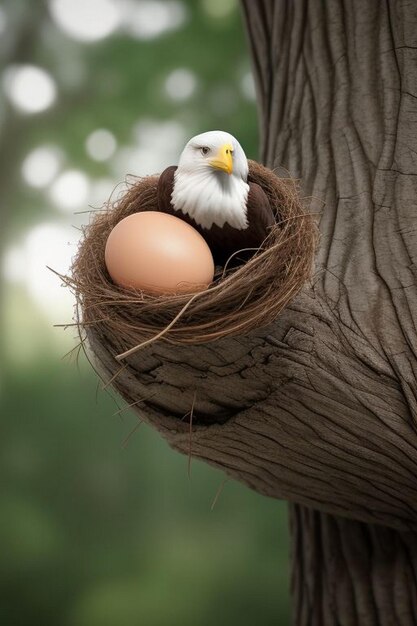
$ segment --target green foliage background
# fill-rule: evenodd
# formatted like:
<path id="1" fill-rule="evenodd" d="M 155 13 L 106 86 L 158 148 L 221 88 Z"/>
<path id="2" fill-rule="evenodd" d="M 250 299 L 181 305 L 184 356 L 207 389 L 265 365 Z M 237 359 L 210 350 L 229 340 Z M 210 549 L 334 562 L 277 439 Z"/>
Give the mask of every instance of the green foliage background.
<path id="1" fill-rule="evenodd" d="M 24 283 L 1 276 L 0 408 L 1 418 L 0 463 L 0 623 L 9 626 L 177 626 L 284 625 L 288 623 L 288 535 L 285 504 L 264 498 L 231 481 L 226 482 L 213 511 L 210 506 L 224 477 L 220 472 L 193 460 L 190 480 L 187 474 L 187 460 L 173 451 L 145 425 L 124 442 L 138 421 L 128 410 L 117 414 L 122 402 L 97 389 L 97 379 L 86 362 L 60 358 L 76 341 L 70 330 L 54 329 Z M 149 40 L 138 40 L 121 31 L 94 44 L 77 43 L 53 24 L 46 2 L 13 0 L 0 3 L 8 22 L 0 40 L 2 72 L 14 63 L 31 63 L 45 68 L 54 78 L 59 93 L 55 105 L 43 113 L 26 117 L 15 110 L 2 90 L 0 102 L 0 243 L 2 256 L 43 220 L 59 223 L 72 218 L 57 211 L 44 190 L 35 190 L 22 181 L 21 164 L 26 154 L 39 145 L 53 143 L 63 150 L 66 166 L 85 171 L 91 179 L 108 176 L 110 164 L 94 162 L 85 151 L 85 139 L 95 128 L 107 128 L 114 134 L 120 148 L 131 143 L 132 128 L 143 118 L 163 123 L 172 119 L 183 125 L 188 136 L 213 128 L 225 129 L 238 137 L 250 158 L 257 157 L 257 124 L 255 103 L 243 95 L 240 82 L 250 65 L 239 10 L 229 1 L 221 16 L 207 10 L 208 2 L 186 1 L 187 20 L 180 28 Z M 163 92 L 165 77 L 177 67 L 188 67 L 198 78 L 198 90 L 184 102 L 171 101 Z M 78 71 L 83 79 L 71 79 Z"/>

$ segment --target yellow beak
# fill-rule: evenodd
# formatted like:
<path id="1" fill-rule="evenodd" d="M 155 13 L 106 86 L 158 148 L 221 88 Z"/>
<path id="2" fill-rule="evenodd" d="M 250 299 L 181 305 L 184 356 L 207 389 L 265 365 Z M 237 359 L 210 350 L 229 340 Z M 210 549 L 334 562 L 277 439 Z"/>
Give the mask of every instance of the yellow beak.
<path id="1" fill-rule="evenodd" d="M 233 146 L 229 143 L 221 146 L 215 158 L 211 159 L 208 163 L 214 168 L 223 171 L 230 175 L 233 171 Z"/>

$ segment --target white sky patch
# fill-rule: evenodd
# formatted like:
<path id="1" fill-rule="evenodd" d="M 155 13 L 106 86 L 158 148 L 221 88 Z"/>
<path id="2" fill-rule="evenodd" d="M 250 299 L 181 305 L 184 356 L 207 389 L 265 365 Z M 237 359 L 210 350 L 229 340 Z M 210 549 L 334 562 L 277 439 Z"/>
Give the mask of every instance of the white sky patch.
<path id="1" fill-rule="evenodd" d="M 117 143 L 113 134 L 108 129 L 96 129 L 87 137 L 85 146 L 87 154 L 94 160 L 100 162 L 108 160 L 114 154 L 117 147 Z"/>
<path id="2" fill-rule="evenodd" d="M 150 119 L 142 119 L 133 128 L 134 145 L 120 148 L 111 163 L 115 178 L 121 180 L 128 174 L 143 176 L 160 172 L 168 166 L 178 163 L 178 158 L 188 138 L 186 128 L 176 120 L 162 121 Z"/>
<path id="3" fill-rule="evenodd" d="M 171 72 L 167 77 L 164 85 L 166 93 L 171 100 L 179 102 L 185 101 L 192 97 L 196 91 L 198 83 L 196 75 L 190 70 L 186 68 L 178 68 Z"/>
<path id="4" fill-rule="evenodd" d="M 12 65 L 7 67 L 3 75 L 3 84 L 6 95 L 12 104 L 23 113 L 32 114 L 41 112 L 49 108 L 56 101 L 57 91 L 55 81 L 49 73 L 42 68 L 32 65 Z"/>
<path id="5" fill-rule="evenodd" d="M 120 5 L 114 0 L 50 0 L 49 5 L 51 14 L 56 24 L 70 37 L 77 40 L 85 42 L 95 42 L 103 39 L 114 33 L 119 26 L 121 18 L 120 9 Z"/>
<path id="6" fill-rule="evenodd" d="M 90 182 L 87 176 L 82 171 L 76 170 L 67 170 L 58 176 L 51 186 L 49 192 L 50 198 L 57 208 L 63 212 L 71 212 L 84 207 L 87 211 L 87 206 L 90 188 Z"/>
<path id="7" fill-rule="evenodd" d="M 123 19 L 123 25 L 126 32 L 137 39 L 146 40 L 150 40 L 158 37 L 168 32 L 176 30 L 186 23 L 188 16 L 188 12 L 184 3 L 178 0 L 141 0 L 140 2 L 129 0 L 125 0 L 122 5 Z"/>
<path id="8" fill-rule="evenodd" d="M 243 95 L 247 100 L 252 101 L 256 100 L 256 93 L 254 80 L 252 72 L 246 72 L 242 77 L 240 83 L 241 91 Z"/>
<path id="9" fill-rule="evenodd" d="M 29 185 L 36 188 L 44 188 L 50 185 L 59 172 L 63 158 L 62 152 L 58 147 L 45 145 L 37 147 L 28 154 L 23 161 L 21 170 L 24 181 Z"/>
<path id="10" fill-rule="evenodd" d="M 206 14 L 213 18 L 220 19 L 225 18 L 231 14 L 237 7 L 237 0 L 201 0 L 201 4 L 202 8 Z"/>
<path id="11" fill-rule="evenodd" d="M 68 273 L 80 233 L 69 226 L 64 226 L 54 222 L 48 222 L 39 225 L 32 229 L 21 243 L 13 246 L 6 250 L 2 266 L 2 272 L 6 280 L 11 283 L 18 283 L 23 285 L 39 309 L 43 311 L 52 322 L 59 320 L 70 321 L 72 317 L 74 300 L 69 290 L 61 287 L 62 281 L 45 266 L 50 267 L 64 275 Z"/>

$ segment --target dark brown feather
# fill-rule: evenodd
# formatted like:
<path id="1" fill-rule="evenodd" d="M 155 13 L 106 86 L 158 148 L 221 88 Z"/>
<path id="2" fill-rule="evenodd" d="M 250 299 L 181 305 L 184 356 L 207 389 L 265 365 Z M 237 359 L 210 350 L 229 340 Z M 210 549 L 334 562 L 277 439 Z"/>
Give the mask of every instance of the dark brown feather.
<path id="1" fill-rule="evenodd" d="M 248 228 L 241 230 L 235 228 L 226 223 L 222 228 L 214 224 L 210 229 L 201 227 L 196 221 L 181 211 L 177 211 L 173 208 L 171 200 L 174 183 L 175 166 L 170 166 L 163 171 L 159 178 L 157 191 L 158 205 L 159 210 L 173 215 L 185 221 L 197 229 L 207 242 L 212 252 L 216 265 L 224 265 L 232 254 L 243 249 L 250 248 L 250 251 L 245 251 L 235 255 L 227 266 L 235 266 L 249 259 L 261 245 L 275 221 L 268 198 L 260 185 L 250 182 L 247 209 Z"/>

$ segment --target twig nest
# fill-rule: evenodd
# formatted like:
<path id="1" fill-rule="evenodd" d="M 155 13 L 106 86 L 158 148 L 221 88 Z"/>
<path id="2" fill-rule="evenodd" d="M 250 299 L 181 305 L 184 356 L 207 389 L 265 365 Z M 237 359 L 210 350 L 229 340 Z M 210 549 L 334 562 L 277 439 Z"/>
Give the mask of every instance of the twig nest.
<path id="1" fill-rule="evenodd" d="M 100 342 L 118 358 L 122 360 L 146 344 L 158 339 L 174 344 L 201 344 L 224 337 L 244 334 L 271 322 L 298 292 L 311 275 L 317 230 L 313 216 L 302 206 L 294 179 L 279 179 L 272 171 L 255 162 L 249 161 L 249 180 L 261 185 L 268 197 L 276 217 L 276 223 L 261 248 L 245 264 L 233 269 L 219 268 L 209 289 L 191 295 L 186 293 L 157 295 L 117 286 L 112 280 L 105 266 L 105 249 L 108 236 L 118 222 L 136 212 L 157 210 L 157 175 L 138 179 L 120 200 L 97 213 L 85 229 L 73 265 L 70 280 L 77 299 L 79 325 L 90 330 Z"/>

